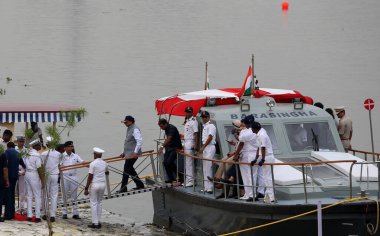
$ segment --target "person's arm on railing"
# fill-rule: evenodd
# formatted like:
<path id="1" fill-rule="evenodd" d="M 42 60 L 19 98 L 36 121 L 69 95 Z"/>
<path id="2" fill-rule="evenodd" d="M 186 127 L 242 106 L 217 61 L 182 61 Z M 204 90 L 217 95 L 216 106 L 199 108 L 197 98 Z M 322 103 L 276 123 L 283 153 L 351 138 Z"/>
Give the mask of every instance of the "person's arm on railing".
<path id="1" fill-rule="evenodd" d="M 252 167 L 255 163 L 256 164 L 257 161 L 259 157 L 259 149 L 257 149 L 255 158 L 252 162 L 251 160 L 251 165 Z"/>
<path id="2" fill-rule="evenodd" d="M 244 145 L 244 143 L 242 142 L 240 142 L 233 156 L 233 160 L 236 161 L 240 160 L 239 159 L 239 156 L 242 149 Z"/>
<path id="3" fill-rule="evenodd" d="M 164 147 L 165 149 L 166 145 L 170 143 L 172 139 L 172 136 L 167 136 L 167 137 L 164 142 L 159 149 L 158 152 L 160 155 L 162 153 L 163 149 Z"/>
<path id="4" fill-rule="evenodd" d="M 262 158 L 261 159 L 259 163 L 257 164 L 260 166 L 262 166 L 265 161 L 266 151 L 265 147 L 261 147 Z"/>

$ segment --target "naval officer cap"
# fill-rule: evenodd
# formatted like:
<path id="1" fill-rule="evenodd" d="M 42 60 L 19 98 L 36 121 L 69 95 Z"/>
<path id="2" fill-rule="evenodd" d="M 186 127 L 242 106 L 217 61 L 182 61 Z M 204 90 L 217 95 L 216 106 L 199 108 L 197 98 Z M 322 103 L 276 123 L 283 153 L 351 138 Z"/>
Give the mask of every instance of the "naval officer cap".
<path id="1" fill-rule="evenodd" d="M 340 106 L 335 108 L 334 109 L 336 113 L 337 114 L 338 114 L 343 111 L 345 111 L 345 107 L 344 106 Z"/>
<path id="2" fill-rule="evenodd" d="M 188 113 L 193 113 L 193 108 L 190 106 L 189 106 L 185 108 L 185 112 Z"/>
<path id="3" fill-rule="evenodd" d="M 204 110 L 201 114 L 201 117 L 210 117 L 210 116 L 209 112 L 205 111 Z"/>
<path id="4" fill-rule="evenodd" d="M 39 139 L 36 139 L 32 141 L 29 143 L 29 146 L 33 147 L 34 146 L 42 144 L 41 143 Z"/>
<path id="5" fill-rule="evenodd" d="M 94 154 L 101 154 L 105 152 L 105 151 L 97 147 L 94 147 L 93 150 Z"/>
<path id="6" fill-rule="evenodd" d="M 46 138 L 47 143 L 51 142 L 53 139 L 53 138 L 49 136 L 47 137 Z"/>
<path id="7" fill-rule="evenodd" d="M 17 136 L 16 135 L 16 140 L 17 142 L 21 141 L 25 141 L 25 137 L 21 135 Z"/>
<path id="8" fill-rule="evenodd" d="M 236 119 L 232 121 L 232 125 L 236 128 L 239 129 L 241 125 L 241 121 L 237 119 Z"/>

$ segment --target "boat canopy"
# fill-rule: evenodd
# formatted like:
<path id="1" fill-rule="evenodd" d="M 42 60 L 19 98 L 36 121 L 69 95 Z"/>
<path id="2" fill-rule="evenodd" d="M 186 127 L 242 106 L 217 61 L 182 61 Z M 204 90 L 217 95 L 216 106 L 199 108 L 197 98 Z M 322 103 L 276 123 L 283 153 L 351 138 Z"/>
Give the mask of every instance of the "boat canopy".
<path id="1" fill-rule="evenodd" d="M 214 99 L 216 106 L 220 105 L 224 105 L 235 104 L 239 103 L 240 98 L 237 96 L 242 88 L 223 88 L 221 89 L 213 89 L 182 93 L 167 97 L 164 97 L 156 100 L 155 105 L 158 115 L 164 114 L 168 114 L 178 116 L 185 116 L 185 108 L 189 106 L 193 107 L 194 115 L 196 115 L 202 107 L 206 107 L 208 99 Z M 258 90 L 254 90 L 253 95 L 256 99 L 264 96 L 271 97 L 278 103 L 291 103 L 293 99 L 298 98 L 303 102 L 309 104 L 313 104 L 313 99 L 307 96 L 303 95 L 297 91 L 293 90 L 277 89 L 265 88 L 261 88 Z"/>
<path id="2" fill-rule="evenodd" d="M 70 116 L 69 113 L 72 112 L 81 111 L 79 107 L 64 105 L 30 104 L 31 105 L 23 104 L 0 104 L 0 124 L 9 123 L 16 123 L 39 122 L 43 123 L 48 122 L 48 123 L 59 122 L 67 122 Z M 75 119 L 77 122 L 82 121 L 83 115 L 79 112 L 75 115 Z"/>

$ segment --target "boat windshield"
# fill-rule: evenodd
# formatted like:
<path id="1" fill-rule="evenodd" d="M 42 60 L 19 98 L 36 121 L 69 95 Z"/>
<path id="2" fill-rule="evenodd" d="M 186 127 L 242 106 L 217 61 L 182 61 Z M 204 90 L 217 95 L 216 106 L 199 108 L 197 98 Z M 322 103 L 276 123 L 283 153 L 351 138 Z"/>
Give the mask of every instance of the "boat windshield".
<path id="1" fill-rule="evenodd" d="M 298 124 L 291 123 L 285 124 L 287 135 L 292 151 L 304 151 L 308 150 L 331 151 L 337 151 L 337 147 L 331 132 L 328 122 L 315 122 L 311 123 L 296 123 Z"/>

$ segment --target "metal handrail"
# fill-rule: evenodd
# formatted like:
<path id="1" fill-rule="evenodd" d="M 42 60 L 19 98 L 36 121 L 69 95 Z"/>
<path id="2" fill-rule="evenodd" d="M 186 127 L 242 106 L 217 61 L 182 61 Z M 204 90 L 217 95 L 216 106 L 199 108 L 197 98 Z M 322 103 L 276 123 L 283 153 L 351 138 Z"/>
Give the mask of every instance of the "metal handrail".
<path id="1" fill-rule="evenodd" d="M 305 175 L 305 165 L 309 165 L 310 167 L 313 165 L 334 164 L 335 163 L 351 163 L 349 174 L 349 194 L 352 199 L 352 171 L 354 164 L 358 162 L 355 160 L 339 160 L 335 161 L 330 161 L 308 162 L 299 162 L 277 163 L 270 163 L 266 162 L 262 165 L 271 165 L 272 185 L 274 196 L 276 201 L 275 191 L 274 176 L 273 166 L 285 166 L 283 165 L 292 166 L 302 166 L 303 186 L 306 204 L 308 199 L 307 192 L 307 182 L 308 178 Z M 213 163 L 233 164 L 239 165 L 252 165 L 248 162 L 237 162 L 239 161 L 234 162 L 219 160 L 209 159 L 196 156 L 185 153 L 181 150 L 177 150 L 177 154 L 194 159 L 209 161 Z M 252 189 L 258 187 L 254 185 L 253 179 L 252 168 L 251 169 L 251 175 L 252 185 Z M 203 170 L 202 172 L 202 184 L 205 180 L 205 176 L 203 176 Z M 220 182 L 212 181 L 215 183 L 222 183 Z M 239 188 L 239 183 L 237 183 L 237 187 Z M 311 188 L 314 188 L 313 184 Z M 214 193 L 215 196 L 215 190 Z M 177 158 L 178 159 L 178 155 Z M 238 182 L 238 178 L 237 179 Z"/>

